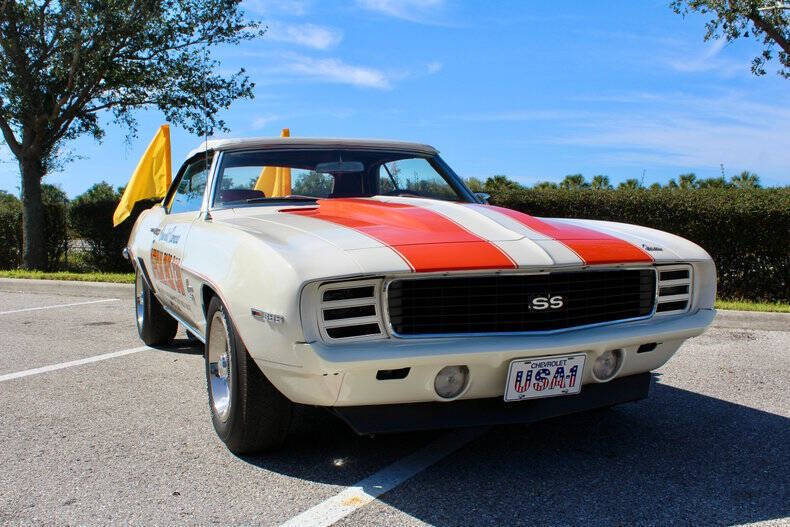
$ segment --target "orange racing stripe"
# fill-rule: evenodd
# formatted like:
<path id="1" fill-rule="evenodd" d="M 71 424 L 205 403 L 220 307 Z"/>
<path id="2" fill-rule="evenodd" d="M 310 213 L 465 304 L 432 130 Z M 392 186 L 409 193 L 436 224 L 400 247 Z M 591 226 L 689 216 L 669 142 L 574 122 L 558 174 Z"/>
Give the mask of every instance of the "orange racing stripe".
<path id="1" fill-rule="evenodd" d="M 495 245 L 475 235 L 449 219 L 435 212 L 413 205 L 385 202 L 361 198 L 335 198 L 318 201 L 315 209 L 281 209 L 282 212 L 311 217 L 352 228 L 371 237 L 392 248 L 417 272 L 489 269 L 514 269 L 518 267 L 510 257 Z"/>
<path id="2" fill-rule="evenodd" d="M 519 222 L 533 230 L 561 242 L 576 253 L 588 265 L 619 263 L 654 262 L 652 256 L 637 246 L 616 237 L 587 228 L 539 219 L 524 213 L 500 207 L 491 206 L 491 208 Z"/>

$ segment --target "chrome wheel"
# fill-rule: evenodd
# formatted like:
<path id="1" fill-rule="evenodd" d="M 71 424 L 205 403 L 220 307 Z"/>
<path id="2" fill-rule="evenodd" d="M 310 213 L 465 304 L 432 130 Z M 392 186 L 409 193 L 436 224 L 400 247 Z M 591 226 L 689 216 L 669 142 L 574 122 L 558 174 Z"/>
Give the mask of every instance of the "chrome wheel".
<path id="1" fill-rule="evenodd" d="M 223 310 L 217 310 L 212 317 L 209 333 L 209 339 L 207 345 L 208 369 L 211 404 L 218 418 L 223 422 L 227 421 L 230 412 L 231 402 L 232 374 L 233 364 L 229 333 L 225 316 Z"/>
<path id="2" fill-rule="evenodd" d="M 142 277 L 142 273 L 138 270 L 136 274 L 135 289 L 135 299 L 136 319 L 138 331 L 142 330 L 143 326 L 145 307 L 144 286 Z"/>

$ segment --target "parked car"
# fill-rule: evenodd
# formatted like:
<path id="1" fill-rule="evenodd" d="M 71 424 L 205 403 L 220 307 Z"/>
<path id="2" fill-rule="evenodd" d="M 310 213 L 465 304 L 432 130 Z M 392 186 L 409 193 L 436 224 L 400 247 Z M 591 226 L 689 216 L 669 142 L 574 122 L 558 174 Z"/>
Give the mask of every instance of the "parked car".
<path id="1" fill-rule="evenodd" d="M 178 323 L 204 344 L 210 414 L 217 433 L 232 452 L 243 453 L 276 447 L 286 435 L 295 405 L 326 407 L 361 434 L 528 421 L 646 398 L 653 370 L 663 365 L 688 338 L 701 334 L 713 320 L 716 277 L 714 263 L 701 247 L 671 234 L 633 225 L 574 219 L 546 219 L 487 204 L 485 195 L 472 193 L 431 146 L 393 141 L 282 138 L 210 140 L 188 155 L 163 202 L 137 218 L 127 250 L 136 271 L 136 316 L 140 338 L 148 345 L 165 345 L 175 337 Z"/>

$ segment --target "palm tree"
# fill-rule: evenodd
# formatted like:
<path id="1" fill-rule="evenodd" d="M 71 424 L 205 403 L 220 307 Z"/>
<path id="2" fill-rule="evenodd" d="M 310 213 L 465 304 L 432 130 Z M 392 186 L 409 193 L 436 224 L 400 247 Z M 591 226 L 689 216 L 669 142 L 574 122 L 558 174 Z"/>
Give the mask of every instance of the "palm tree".
<path id="1" fill-rule="evenodd" d="M 573 174 L 571 175 L 566 175 L 563 181 L 559 185 L 559 187 L 567 190 L 574 189 L 580 189 L 589 187 L 589 185 L 582 174 Z"/>
<path id="2" fill-rule="evenodd" d="M 660 190 L 662 187 L 660 183 L 656 182 L 655 182 L 649 186 L 650 190 Z"/>
<path id="3" fill-rule="evenodd" d="M 597 175 L 592 178 L 591 188 L 598 190 L 610 189 L 613 187 L 610 183 L 609 177 L 605 175 Z"/>
<path id="4" fill-rule="evenodd" d="M 696 174 L 692 173 L 687 173 L 685 174 L 679 174 L 677 183 L 674 179 L 669 181 L 668 186 L 670 188 L 692 189 L 697 188 Z"/>
<path id="5" fill-rule="evenodd" d="M 543 181 L 543 182 L 536 183 L 533 187 L 535 189 L 557 189 L 558 187 L 557 183 L 547 181 Z"/>
<path id="6" fill-rule="evenodd" d="M 739 175 L 731 177 L 731 182 L 735 187 L 740 189 L 753 188 L 760 188 L 760 178 L 755 174 L 748 171 L 742 171 Z"/>
<path id="7" fill-rule="evenodd" d="M 716 177 L 714 178 L 708 178 L 699 180 L 698 184 L 698 188 L 726 188 L 731 185 L 722 177 Z"/>
<path id="8" fill-rule="evenodd" d="M 637 179 L 631 178 L 622 182 L 618 185 L 618 189 L 625 190 L 636 190 L 642 188 L 641 182 Z"/>

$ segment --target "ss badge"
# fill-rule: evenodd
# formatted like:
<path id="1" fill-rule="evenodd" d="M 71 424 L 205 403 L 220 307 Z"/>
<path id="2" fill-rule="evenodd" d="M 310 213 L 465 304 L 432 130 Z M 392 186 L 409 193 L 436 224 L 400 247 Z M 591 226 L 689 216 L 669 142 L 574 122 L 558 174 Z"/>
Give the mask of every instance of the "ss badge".
<path id="1" fill-rule="evenodd" d="M 530 296 L 529 298 L 528 307 L 530 311 L 556 311 L 565 308 L 565 300 L 563 296 L 559 295 L 552 295 L 548 294 L 541 296 Z"/>

